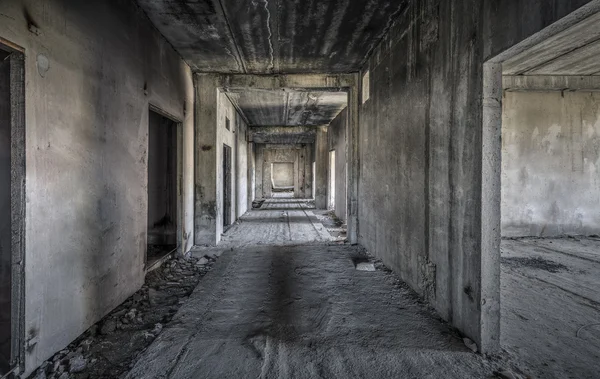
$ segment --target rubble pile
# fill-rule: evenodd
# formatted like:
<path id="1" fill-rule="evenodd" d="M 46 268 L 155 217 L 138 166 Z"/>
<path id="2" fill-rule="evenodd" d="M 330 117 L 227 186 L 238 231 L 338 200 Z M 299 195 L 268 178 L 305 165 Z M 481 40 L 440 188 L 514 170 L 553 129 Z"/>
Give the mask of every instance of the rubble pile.
<path id="1" fill-rule="evenodd" d="M 192 293 L 199 281 L 211 268 L 212 263 L 216 260 L 215 255 L 199 259 L 176 257 L 164 262 L 161 267 L 147 274 L 145 283 L 141 289 L 114 310 L 109 315 L 93 326 L 67 347 L 42 364 L 30 378 L 41 379 L 75 379 L 116 378 L 129 370 L 138 354 L 147 348 L 169 322 L 188 296 Z"/>

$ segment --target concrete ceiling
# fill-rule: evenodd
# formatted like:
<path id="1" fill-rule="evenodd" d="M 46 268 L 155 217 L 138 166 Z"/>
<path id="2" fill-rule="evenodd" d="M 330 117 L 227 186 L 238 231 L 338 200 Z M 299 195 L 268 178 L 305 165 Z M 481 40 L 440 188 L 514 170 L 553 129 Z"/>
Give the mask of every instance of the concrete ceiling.
<path id="1" fill-rule="evenodd" d="M 226 93 L 234 105 L 243 115 L 250 126 L 316 126 L 327 125 L 347 106 L 347 92 L 324 92 L 289 90 L 281 90 L 243 89 L 239 90 L 228 89 Z"/>
<path id="2" fill-rule="evenodd" d="M 581 76 L 600 75 L 600 14 L 595 14 L 572 27 L 523 52 L 503 63 L 504 75 L 576 75 Z"/>
<path id="3" fill-rule="evenodd" d="M 360 68 L 371 50 L 381 39 L 398 14 L 406 8 L 407 0 L 229 0 L 138 0 L 139 4 L 159 30 L 181 54 L 195 72 L 237 73 L 342 73 L 356 71 Z"/>

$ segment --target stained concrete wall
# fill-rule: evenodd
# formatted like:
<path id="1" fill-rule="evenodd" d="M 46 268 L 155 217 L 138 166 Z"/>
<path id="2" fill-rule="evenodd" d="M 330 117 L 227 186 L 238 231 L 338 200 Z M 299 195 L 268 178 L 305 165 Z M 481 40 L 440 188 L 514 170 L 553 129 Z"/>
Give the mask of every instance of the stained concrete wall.
<path id="1" fill-rule="evenodd" d="M 192 108 L 194 95 L 191 70 L 153 26 L 133 1 L 117 0 L 84 2 L 75 0 L 37 1 L 5 0 L 0 3 L 0 37 L 22 46 L 26 55 L 26 192 L 26 248 L 25 286 L 26 374 L 67 344 L 141 287 L 144 279 L 144 261 L 147 227 L 147 145 L 149 104 L 155 105 L 183 123 L 184 145 L 184 250 L 190 249 L 192 241 L 192 155 L 193 131 Z M 28 22 L 35 26 L 39 33 L 28 31 Z"/>
<path id="2" fill-rule="evenodd" d="M 248 211 L 248 190 L 249 186 L 248 163 L 248 128 L 244 120 L 236 114 L 236 132 L 235 134 L 237 138 L 236 143 L 236 171 L 238 174 L 236 177 L 236 183 L 235 187 L 237 192 L 236 195 L 237 202 L 236 215 L 235 219 L 239 218 Z"/>
<path id="3" fill-rule="evenodd" d="M 4 60 L 7 55 L 0 50 L 0 374 L 10 361 L 11 307 L 11 184 L 11 119 L 10 96 L 10 60 Z"/>
<path id="4" fill-rule="evenodd" d="M 231 147 L 232 157 L 231 178 L 232 176 L 231 210 L 230 219 L 233 223 L 243 214 L 247 211 L 247 153 L 246 140 L 247 126 L 243 119 L 239 114 L 225 93 L 218 91 L 217 134 L 217 142 L 216 146 L 217 160 L 216 173 L 217 177 L 216 184 L 216 197 L 217 201 L 216 206 L 216 243 L 220 242 L 223 229 L 224 206 L 223 197 L 223 182 L 224 178 L 223 163 L 223 154 L 224 144 Z M 230 131 L 226 127 L 226 120 L 229 119 Z"/>
<path id="5" fill-rule="evenodd" d="M 600 92 L 508 92 L 504 96 L 502 134 L 502 232 L 504 236 L 555 236 L 567 234 L 600 235 Z"/>
<path id="6" fill-rule="evenodd" d="M 346 151 L 346 142 L 347 114 L 347 109 L 345 109 L 334 119 L 328 127 L 329 150 L 335 150 L 335 200 L 334 209 L 336 216 L 342 220 L 346 221 L 347 206 Z"/>
<path id="7" fill-rule="evenodd" d="M 442 316 L 479 344 L 485 352 L 496 350 L 499 345 L 499 283 L 489 291 L 489 297 L 482 298 L 482 126 L 483 62 L 500 53 L 583 5 L 588 1 L 545 0 L 535 1 L 521 0 L 508 2 L 499 0 L 422 0 L 411 2 L 370 57 L 362 72 L 370 71 L 370 99 L 360 107 L 359 153 L 360 163 L 359 196 L 359 241 L 400 274 L 405 281 L 432 303 Z"/>
<path id="8" fill-rule="evenodd" d="M 273 163 L 290 163 L 294 164 L 293 174 L 294 198 L 310 198 L 312 193 L 312 168 L 313 144 L 288 145 L 264 144 L 255 144 L 256 151 L 255 166 L 255 185 L 256 183 L 255 196 L 258 199 L 272 198 L 272 189 L 271 172 Z"/>

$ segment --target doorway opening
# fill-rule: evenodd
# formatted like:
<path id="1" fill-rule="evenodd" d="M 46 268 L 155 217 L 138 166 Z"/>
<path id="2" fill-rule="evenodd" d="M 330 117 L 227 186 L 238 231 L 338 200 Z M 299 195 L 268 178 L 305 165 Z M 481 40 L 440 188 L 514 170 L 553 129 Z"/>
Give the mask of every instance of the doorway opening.
<path id="1" fill-rule="evenodd" d="M 9 53 L 0 50 L 0 90 L 0 126 L 0 282 L 0 375 L 9 371 L 11 349 L 10 345 L 11 335 L 11 264 L 12 260 L 11 249 L 11 213 L 10 209 L 11 199 L 11 128 L 10 91 L 4 90 L 10 87 L 10 61 L 6 59 Z"/>
<path id="2" fill-rule="evenodd" d="M 335 150 L 331 150 L 329 154 L 329 168 L 328 173 L 329 177 L 328 202 L 328 210 L 335 210 L 335 203 L 336 181 L 336 169 L 335 171 L 336 164 L 336 160 L 335 156 L 336 156 Z"/>
<path id="3" fill-rule="evenodd" d="M 500 286 L 500 346 L 531 368 L 533 377 L 571 377 L 575 371 L 579 377 L 594 377 L 600 368 L 597 353 L 600 349 L 600 326 L 598 322 L 600 303 L 600 173 L 597 168 L 600 160 L 600 58 L 598 51 L 600 32 L 600 13 L 584 17 L 572 14 L 529 40 L 495 58 L 484 66 L 483 203 L 484 236 L 482 258 L 483 272 L 488 264 L 497 264 L 497 273 L 481 272 L 487 281 L 493 276 Z"/>
<path id="4" fill-rule="evenodd" d="M 232 148 L 224 143 L 223 148 L 223 215 L 223 226 L 226 227 L 232 224 L 232 220 L 232 161 Z"/>
<path id="5" fill-rule="evenodd" d="M 295 182 L 295 177 L 294 162 L 278 162 L 271 164 L 271 175 L 272 197 L 275 198 L 294 198 Z"/>
<path id="6" fill-rule="evenodd" d="M 179 124 L 175 121 L 164 115 L 157 110 L 151 109 L 149 113 L 148 154 L 148 220 L 147 249 L 146 264 L 148 269 L 165 257 L 176 251 L 180 243 L 179 235 L 181 230 L 180 213 L 180 200 L 178 184 L 180 175 L 179 150 Z"/>
<path id="7" fill-rule="evenodd" d="M 17 372 L 23 368 L 24 314 L 24 267 L 25 247 L 24 240 L 25 218 L 25 98 L 24 53 L 13 45 L 9 46 L 0 44 L 0 376 L 7 375 L 12 372 Z"/>

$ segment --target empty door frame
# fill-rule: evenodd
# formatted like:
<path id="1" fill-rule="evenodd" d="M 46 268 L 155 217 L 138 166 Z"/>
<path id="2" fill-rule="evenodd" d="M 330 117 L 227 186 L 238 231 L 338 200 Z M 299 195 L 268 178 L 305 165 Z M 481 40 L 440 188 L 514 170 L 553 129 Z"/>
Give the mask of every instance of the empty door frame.
<path id="1" fill-rule="evenodd" d="M 481 343 L 480 350 L 485 353 L 492 353 L 500 350 L 500 253 L 501 231 L 501 199 L 502 143 L 501 139 L 502 127 L 502 115 L 503 85 L 502 66 L 503 62 L 519 54 L 557 34 L 571 27 L 592 14 L 600 11 L 600 1 L 592 1 L 574 12 L 485 62 L 483 66 L 482 111 L 482 158 L 481 221 L 481 297 L 483 300 L 481 310 Z"/>
<path id="2" fill-rule="evenodd" d="M 6 59 L 10 59 L 10 96 L 11 172 L 11 266 L 11 355 L 10 364 L 15 372 L 22 372 L 24 368 L 25 346 L 24 347 L 25 333 L 25 234 L 26 221 L 25 217 L 26 197 L 26 179 L 25 98 L 25 62 L 24 49 L 0 38 L 0 49 L 11 54 Z"/>
<path id="3" fill-rule="evenodd" d="M 184 229 L 183 230 L 184 220 L 183 185 L 183 125 L 182 121 L 152 104 L 149 105 L 149 110 L 158 114 L 174 122 L 176 127 L 176 151 L 177 161 L 176 165 L 177 171 L 177 191 L 176 189 L 177 196 L 176 200 L 177 208 L 176 213 L 177 221 L 177 235 L 176 240 L 177 246 L 176 255 L 183 255 Z"/>

